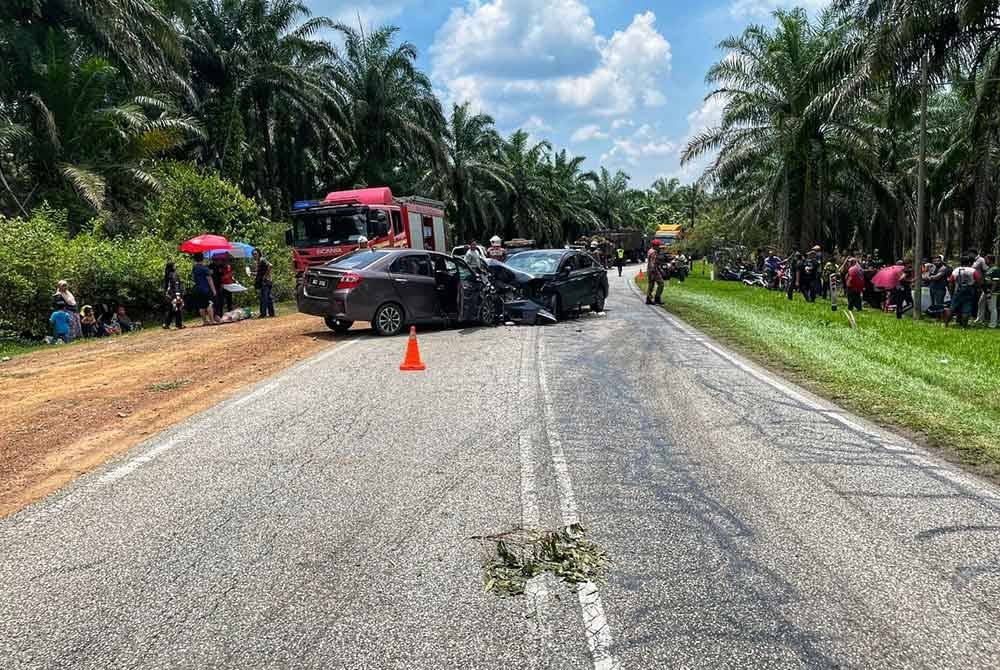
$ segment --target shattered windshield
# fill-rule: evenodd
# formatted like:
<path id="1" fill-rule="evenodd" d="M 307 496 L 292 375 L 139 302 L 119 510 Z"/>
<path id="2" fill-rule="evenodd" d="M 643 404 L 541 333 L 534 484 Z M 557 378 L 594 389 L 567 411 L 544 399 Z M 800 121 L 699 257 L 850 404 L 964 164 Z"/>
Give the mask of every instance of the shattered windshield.
<path id="1" fill-rule="evenodd" d="M 559 262 L 562 257 L 562 252 L 529 251 L 520 253 L 508 258 L 507 265 L 523 272 L 536 275 L 543 274 L 556 274 Z"/>

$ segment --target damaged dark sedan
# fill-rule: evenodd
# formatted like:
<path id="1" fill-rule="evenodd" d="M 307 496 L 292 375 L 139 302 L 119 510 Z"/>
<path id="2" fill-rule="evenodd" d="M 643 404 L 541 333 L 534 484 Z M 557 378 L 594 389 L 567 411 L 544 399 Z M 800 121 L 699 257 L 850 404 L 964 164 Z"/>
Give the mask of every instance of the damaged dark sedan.
<path id="1" fill-rule="evenodd" d="M 494 281 L 499 286 L 512 287 L 524 299 L 536 303 L 559 319 L 572 312 L 588 307 L 595 312 L 603 312 L 608 290 L 607 272 L 595 259 L 585 252 L 566 250 L 535 250 L 522 252 L 511 257 L 506 264 L 490 261 L 487 266 Z"/>

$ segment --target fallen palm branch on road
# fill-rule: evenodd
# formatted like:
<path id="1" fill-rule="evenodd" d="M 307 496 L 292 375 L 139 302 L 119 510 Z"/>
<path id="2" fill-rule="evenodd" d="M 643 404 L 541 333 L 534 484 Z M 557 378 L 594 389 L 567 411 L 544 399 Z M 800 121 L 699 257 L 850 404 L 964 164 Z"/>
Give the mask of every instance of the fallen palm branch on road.
<path id="1" fill-rule="evenodd" d="M 485 590 L 500 595 L 522 595 L 529 580 L 548 571 L 564 582 L 573 584 L 601 581 L 606 573 L 609 561 L 606 553 L 597 545 L 586 538 L 586 530 L 579 524 L 573 524 L 557 530 L 541 530 L 518 528 L 498 534 L 471 538 L 480 541 L 490 554 L 485 567 Z"/>

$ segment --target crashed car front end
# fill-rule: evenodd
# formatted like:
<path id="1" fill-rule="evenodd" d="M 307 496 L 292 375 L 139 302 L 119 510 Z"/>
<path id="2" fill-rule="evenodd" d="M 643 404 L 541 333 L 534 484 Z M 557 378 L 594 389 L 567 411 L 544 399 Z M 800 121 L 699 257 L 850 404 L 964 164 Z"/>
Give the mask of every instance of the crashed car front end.
<path id="1" fill-rule="evenodd" d="M 558 319 L 546 308 L 552 289 L 549 279 L 522 272 L 498 261 L 491 260 L 486 263 L 491 279 L 502 301 L 505 321 L 530 325 L 541 323 L 555 323 Z"/>

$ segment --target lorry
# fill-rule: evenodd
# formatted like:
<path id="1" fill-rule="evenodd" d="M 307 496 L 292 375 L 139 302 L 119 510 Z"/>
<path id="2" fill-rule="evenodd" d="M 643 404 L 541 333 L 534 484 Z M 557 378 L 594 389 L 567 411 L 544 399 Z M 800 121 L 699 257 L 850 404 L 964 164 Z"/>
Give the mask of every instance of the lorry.
<path id="1" fill-rule="evenodd" d="M 396 198 L 387 186 L 352 190 L 331 192 L 323 200 L 299 201 L 294 204 L 291 214 L 292 223 L 285 236 L 286 244 L 291 247 L 296 275 L 299 280 L 308 268 L 322 265 L 364 246 L 371 248 L 407 248 L 445 252 L 448 248 L 444 202 L 416 196 Z"/>
<path id="2" fill-rule="evenodd" d="M 596 234 L 610 241 L 612 245 L 616 250 L 619 246 L 624 250 L 626 259 L 630 262 L 638 262 L 644 259 L 645 247 L 642 231 L 629 229 L 619 229 L 617 230 L 600 231 Z"/>
<path id="3" fill-rule="evenodd" d="M 660 240 L 661 249 L 668 249 L 682 239 L 682 230 L 680 225 L 664 224 L 666 225 L 659 225 L 653 237 L 654 240 Z"/>

